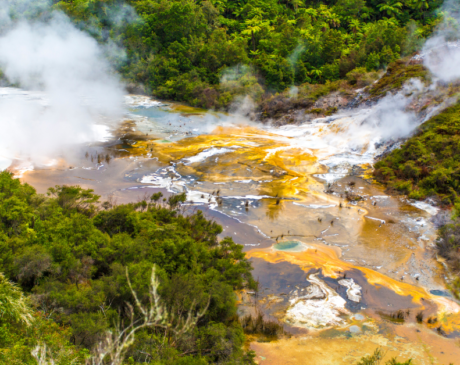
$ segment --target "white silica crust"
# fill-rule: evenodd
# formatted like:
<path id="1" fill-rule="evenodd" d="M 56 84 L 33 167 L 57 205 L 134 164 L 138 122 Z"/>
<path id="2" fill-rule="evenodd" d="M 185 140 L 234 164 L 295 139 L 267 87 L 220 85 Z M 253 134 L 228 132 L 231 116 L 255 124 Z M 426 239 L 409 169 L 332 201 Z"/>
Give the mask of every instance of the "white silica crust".
<path id="1" fill-rule="evenodd" d="M 285 320 L 289 323 L 296 326 L 308 328 L 325 328 L 344 324 L 345 321 L 342 315 L 349 315 L 350 313 L 345 307 L 346 301 L 317 277 L 317 274 L 312 274 L 307 278 L 311 285 L 306 288 L 305 293 L 295 290 L 289 299 L 290 305 L 285 316 Z"/>
<path id="2" fill-rule="evenodd" d="M 201 162 L 212 156 L 228 153 L 229 152 L 233 152 L 233 149 L 225 148 L 218 148 L 212 147 L 210 148 L 205 150 L 201 152 L 194 156 L 187 158 L 183 159 L 183 162 L 188 165 L 194 163 Z M 235 148 L 237 147 L 233 147 L 231 148 Z"/>
<path id="3" fill-rule="evenodd" d="M 362 287 L 353 282 L 355 281 L 354 280 L 350 278 L 351 279 L 342 279 L 338 281 L 339 284 L 347 288 L 347 296 L 349 300 L 356 302 L 360 302 L 361 300 L 361 293 Z"/>

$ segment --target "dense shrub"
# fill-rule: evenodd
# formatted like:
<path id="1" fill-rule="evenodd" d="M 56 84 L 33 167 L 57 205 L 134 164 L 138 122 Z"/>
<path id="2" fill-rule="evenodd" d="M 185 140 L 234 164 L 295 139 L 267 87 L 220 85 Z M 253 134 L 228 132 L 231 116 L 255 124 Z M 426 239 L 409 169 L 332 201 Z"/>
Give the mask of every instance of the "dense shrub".
<path id="1" fill-rule="evenodd" d="M 209 362 L 228 363 L 252 363 L 252 356 L 243 352 L 244 334 L 237 315 L 235 290 L 255 286 L 251 273 L 251 267 L 242 250 L 242 246 L 236 244 L 229 238 L 218 240 L 222 227 L 204 217 L 201 211 L 188 215 L 180 214 L 180 204 L 186 198 L 182 195 L 173 196 L 160 205 L 156 201 L 159 196 L 155 195 L 149 201 L 112 207 L 104 203 L 105 210 L 99 210 L 98 197 L 91 191 L 78 187 L 58 186 L 49 190 L 48 196 L 38 195 L 31 186 L 21 183 L 8 172 L 0 172 L 0 270 L 11 280 L 20 284 L 41 320 L 39 325 L 55 333 L 59 326 L 66 330 L 55 341 L 71 347 L 69 354 L 76 358 L 84 351 L 93 349 L 115 324 L 129 321 L 129 305 L 134 299 L 127 281 L 126 270 L 128 270 L 132 286 L 142 303 L 149 304 L 148 288 L 150 273 L 154 264 L 160 281 L 159 293 L 171 318 L 170 326 L 182 323 L 187 317 L 191 307 L 195 313 L 207 309 L 193 330 L 180 340 L 174 340 L 163 328 L 144 329 L 128 353 L 136 361 L 143 361 L 147 352 L 152 362 L 169 363 L 175 359 L 196 357 L 201 365 Z M 5 351 L 12 351 L 10 338 L 25 336 L 21 343 L 26 347 L 16 354 L 30 360 L 30 351 L 38 341 L 31 337 L 36 329 L 11 327 L 12 319 L 2 314 L 3 305 L 0 309 L 0 358 Z M 0 273 L 0 302 L 3 277 Z"/>

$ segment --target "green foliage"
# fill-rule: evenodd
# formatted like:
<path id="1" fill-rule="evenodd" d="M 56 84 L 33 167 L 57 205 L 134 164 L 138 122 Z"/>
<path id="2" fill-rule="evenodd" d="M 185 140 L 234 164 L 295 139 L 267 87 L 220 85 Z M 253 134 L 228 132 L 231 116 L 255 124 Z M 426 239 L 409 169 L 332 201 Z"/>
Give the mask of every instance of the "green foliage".
<path id="1" fill-rule="evenodd" d="M 323 84 L 305 84 L 298 87 L 294 96 L 290 89 L 282 93 L 278 93 L 274 95 L 265 95 L 259 103 L 258 110 L 263 118 L 272 117 L 281 117 L 290 111 L 300 108 L 310 108 L 320 98 L 334 92 L 337 92 L 345 96 L 352 95 L 351 90 L 352 86 L 364 86 L 369 84 L 377 78 L 377 72 L 368 72 L 363 68 L 358 68 L 346 75 L 349 80 L 327 81 Z M 325 110 L 318 108 L 309 109 L 309 112 L 318 114 L 322 113 L 329 115 L 337 111 L 337 107 L 331 107 Z"/>
<path id="2" fill-rule="evenodd" d="M 46 346 L 48 350 L 59 363 L 65 365 L 77 362 L 82 364 L 87 353 L 85 350 L 78 351 L 68 340 L 69 336 L 69 329 L 59 326 L 52 321 L 45 319 L 42 314 L 33 311 L 28 300 L 19 287 L 10 281 L 0 272 L 0 363 L 5 364 L 36 364 L 32 353 L 36 346 L 41 345 Z"/>
<path id="3" fill-rule="evenodd" d="M 257 100 L 266 91 L 280 92 L 295 85 L 323 83 L 345 78 L 348 73 L 356 68 L 366 68 L 368 72 L 384 68 L 401 56 L 414 52 L 441 19 L 435 12 L 442 0 L 405 1 L 349 0 L 306 2 L 299 1 L 255 0 L 222 1 L 210 0 L 128 0 L 138 16 L 134 16 L 120 0 L 68 0 L 57 2 L 53 7 L 65 12 L 82 28 L 86 30 L 100 41 L 107 41 L 108 37 L 127 50 L 127 59 L 111 59 L 126 80 L 134 85 L 143 85 L 146 91 L 162 98 L 184 101 L 196 106 L 211 108 L 225 108 L 239 95 L 248 95 Z M 240 75 L 236 80 L 227 80 L 228 73 Z"/>
<path id="4" fill-rule="evenodd" d="M 84 364 L 89 352 L 85 349 L 78 349 L 68 340 L 72 338 L 70 328 L 59 325 L 53 321 L 45 318 L 41 313 L 36 312 L 34 315 L 32 325 L 28 326 L 6 321 L 0 322 L 0 363 L 14 365 L 37 365 L 37 360 L 33 355 L 38 345 L 46 347 L 48 354 L 54 358 L 56 364 L 63 365 Z"/>
<path id="5" fill-rule="evenodd" d="M 380 348 L 377 348 L 372 355 L 369 355 L 362 358 L 361 359 L 357 364 L 358 365 L 379 365 L 384 355 L 384 354 Z"/>
<path id="6" fill-rule="evenodd" d="M 367 72 L 366 68 L 364 67 L 358 67 L 348 73 L 347 73 L 346 77 L 350 85 L 357 86 L 355 87 L 361 88 L 367 86 L 371 84 L 376 80 L 378 79 L 378 74 L 375 72 L 370 72 L 372 73 Z"/>
<path id="7" fill-rule="evenodd" d="M 400 148 L 393 151 L 380 161 L 375 164 L 374 176 L 380 181 L 414 199 L 424 199 L 428 197 L 436 197 L 445 205 L 454 207 L 453 218 L 455 222 L 447 224 L 441 223 L 437 245 L 438 253 L 446 259 L 447 263 L 454 275 L 453 279 L 450 284 L 450 288 L 455 296 L 460 297 L 460 225 L 458 221 L 460 209 L 460 201 L 459 197 L 460 189 L 460 104 L 457 103 L 421 125 L 416 135 L 405 142 Z"/>
<path id="8" fill-rule="evenodd" d="M 48 188 L 48 195 L 56 196 L 56 201 L 63 210 L 66 215 L 75 212 L 81 213 L 90 217 L 95 214 L 96 208 L 95 203 L 98 202 L 99 196 L 94 194 L 92 189 L 83 189 L 78 186 L 57 186 L 54 188 Z"/>
<path id="9" fill-rule="evenodd" d="M 375 165 L 374 175 L 378 180 L 387 184 L 391 187 L 404 193 L 415 199 L 423 199 L 429 196 L 438 196 L 443 204 L 451 205 L 457 202 L 460 188 L 460 104 L 456 104 L 423 124 L 419 129 L 417 134 L 406 142 L 400 148 L 393 151 Z"/>
<path id="10" fill-rule="evenodd" d="M 26 325 L 30 325 L 32 320 L 32 313 L 21 290 L 13 283 L 6 279 L 4 275 L 0 272 L 0 323 L 8 322 L 9 323 L 21 323 Z"/>
<path id="11" fill-rule="evenodd" d="M 141 303 L 149 304 L 149 281 L 152 265 L 156 265 L 160 281 L 159 292 L 168 312 L 172 314 L 171 327 L 182 321 L 192 306 L 197 311 L 207 310 L 194 329 L 178 342 L 161 329 L 142 329 L 129 353 L 134 361 L 144 361 L 146 352 L 152 361 L 163 363 L 181 362 L 188 358 L 191 363 L 252 363 L 252 357 L 243 352 L 244 335 L 236 313 L 236 297 L 233 290 L 256 286 L 251 274 L 251 267 L 242 250 L 242 246 L 236 244 L 229 238 L 217 240 L 223 228 L 204 217 L 201 211 L 185 216 L 179 213 L 180 203 L 186 199 L 184 195 L 171 196 L 165 203 L 157 203 L 161 196 L 155 194 L 150 201 L 98 209 L 98 197 L 91 191 L 76 187 L 58 186 L 49 190 L 49 196 L 37 195 L 33 188 L 16 180 L 7 172 L 0 172 L 0 270 L 11 280 L 17 281 L 28 295 L 36 310 L 67 331 L 62 341 L 69 340 L 76 349 L 92 349 L 115 324 L 129 320 L 129 303 L 134 301 L 125 269 L 129 269 L 131 284 Z M 20 309 L 25 299 L 22 293 L 4 277 L 0 275 L 0 325 L 4 316 L 12 323 L 13 319 L 28 318 Z M 2 300 L 4 287 L 16 296 L 14 302 Z M 29 349 L 37 342 L 25 336 Z M 9 307 L 3 303 L 12 303 Z"/>

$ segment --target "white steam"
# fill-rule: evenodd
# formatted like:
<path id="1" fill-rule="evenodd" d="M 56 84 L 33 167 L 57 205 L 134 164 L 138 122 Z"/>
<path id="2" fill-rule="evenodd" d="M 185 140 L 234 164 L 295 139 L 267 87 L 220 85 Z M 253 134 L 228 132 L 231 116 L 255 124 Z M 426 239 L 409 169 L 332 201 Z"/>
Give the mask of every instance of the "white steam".
<path id="1" fill-rule="evenodd" d="M 422 53 L 424 60 L 424 64 L 431 72 L 435 76 L 444 82 L 450 82 L 460 78 L 460 30 L 459 26 L 460 22 L 460 11 L 458 1 L 449 0 L 444 3 L 442 10 L 444 14 L 444 21 L 427 41 L 423 49 Z"/>
<path id="2" fill-rule="evenodd" d="M 21 88 L 29 90 L 40 90 L 43 94 L 42 101 L 29 97 L 25 97 L 18 94 L 12 97 L 10 92 L 4 90 L 0 98 L 0 156 L 11 158 L 28 159 L 35 163 L 43 163 L 59 154 L 65 153 L 70 145 L 96 140 L 94 125 L 119 120 L 123 112 L 123 89 L 104 57 L 101 49 L 93 38 L 73 26 L 67 17 L 59 13 L 53 13 L 46 22 L 12 21 L 0 36 L 0 68 L 10 83 L 19 84 Z M 7 11 L 2 9 L 3 25 Z"/>
<path id="3" fill-rule="evenodd" d="M 393 139 L 405 138 L 412 134 L 418 126 L 420 122 L 414 112 L 408 111 L 407 108 L 414 98 L 424 90 L 424 86 L 420 80 L 416 79 L 411 79 L 406 83 L 401 91 L 395 94 L 389 94 L 380 100 L 371 110 L 369 115 L 361 127 L 383 142 Z"/>

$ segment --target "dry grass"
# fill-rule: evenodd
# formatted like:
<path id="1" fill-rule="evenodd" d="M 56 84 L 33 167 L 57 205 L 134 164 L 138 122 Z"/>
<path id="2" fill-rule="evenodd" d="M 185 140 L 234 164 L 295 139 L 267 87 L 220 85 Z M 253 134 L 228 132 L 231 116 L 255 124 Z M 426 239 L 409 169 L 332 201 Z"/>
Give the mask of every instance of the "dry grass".
<path id="1" fill-rule="evenodd" d="M 240 322 L 246 334 L 261 335 L 271 338 L 277 338 L 281 336 L 286 334 L 282 324 L 280 322 L 273 320 L 266 320 L 264 316 L 260 310 L 254 317 L 251 313 L 240 318 Z"/>

